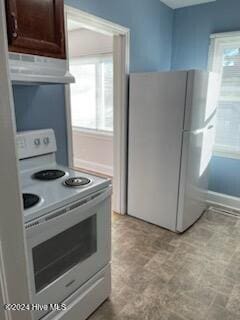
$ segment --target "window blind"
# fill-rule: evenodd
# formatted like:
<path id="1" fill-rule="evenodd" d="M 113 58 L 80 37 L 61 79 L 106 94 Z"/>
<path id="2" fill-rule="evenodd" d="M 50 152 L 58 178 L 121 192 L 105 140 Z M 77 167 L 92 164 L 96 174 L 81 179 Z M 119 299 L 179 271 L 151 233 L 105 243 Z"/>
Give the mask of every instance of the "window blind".
<path id="1" fill-rule="evenodd" d="M 112 56 L 100 55 L 101 56 L 86 58 L 82 58 L 70 60 L 70 71 L 75 77 L 76 81 L 77 82 L 71 85 L 71 103 L 72 125 L 75 127 L 92 130 L 113 132 L 113 61 Z"/>
<path id="2" fill-rule="evenodd" d="M 240 45 L 235 47 L 231 47 L 231 39 L 227 44 L 221 48 L 220 52 L 216 51 L 215 55 L 221 65 L 219 67 L 222 77 L 220 95 L 218 103 L 217 116 L 216 130 L 215 147 L 216 151 L 222 152 L 228 154 L 240 154 Z M 217 55 L 221 54 L 221 60 Z"/>

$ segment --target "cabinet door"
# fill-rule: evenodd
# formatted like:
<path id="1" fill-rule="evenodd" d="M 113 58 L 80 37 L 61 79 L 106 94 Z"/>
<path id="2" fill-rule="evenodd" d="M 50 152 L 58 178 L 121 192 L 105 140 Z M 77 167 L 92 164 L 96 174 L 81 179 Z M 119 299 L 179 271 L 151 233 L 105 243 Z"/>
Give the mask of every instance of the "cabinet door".
<path id="1" fill-rule="evenodd" d="M 9 51 L 52 57 L 57 58 L 66 58 L 65 49 L 64 17 L 64 0 L 6 0 L 7 19 L 8 29 Z"/>

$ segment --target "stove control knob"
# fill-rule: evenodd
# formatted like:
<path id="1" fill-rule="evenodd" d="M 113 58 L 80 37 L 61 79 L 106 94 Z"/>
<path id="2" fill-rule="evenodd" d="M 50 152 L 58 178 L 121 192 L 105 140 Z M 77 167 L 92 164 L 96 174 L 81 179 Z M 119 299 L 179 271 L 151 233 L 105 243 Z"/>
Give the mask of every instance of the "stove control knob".
<path id="1" fill-rule="evenodd" d="M 50 137 L 45 137 L 43 140 L 44 144 L 47 145 L 48 145 L 50 141 L 49 138 Z"/>
<path id="2" fill-rule="evenodd" d="M 40 139 L 38 138 L 37 137 L 34 141 L 35 146 L 39 146 L 41 143 Z"/>

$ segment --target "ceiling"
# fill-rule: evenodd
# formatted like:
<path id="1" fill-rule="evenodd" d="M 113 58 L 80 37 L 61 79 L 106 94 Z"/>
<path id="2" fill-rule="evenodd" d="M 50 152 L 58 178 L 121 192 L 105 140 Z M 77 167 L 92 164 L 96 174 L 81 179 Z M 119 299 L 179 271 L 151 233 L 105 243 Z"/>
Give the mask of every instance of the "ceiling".
<path id="1" fill-rule="evenodd" d="M 174 9 L 190 6 L 206 3 L 211 2 L 217 1 L 215 0 L 161 0 L 161 2 L 165 4 L 171 8 Z"/>

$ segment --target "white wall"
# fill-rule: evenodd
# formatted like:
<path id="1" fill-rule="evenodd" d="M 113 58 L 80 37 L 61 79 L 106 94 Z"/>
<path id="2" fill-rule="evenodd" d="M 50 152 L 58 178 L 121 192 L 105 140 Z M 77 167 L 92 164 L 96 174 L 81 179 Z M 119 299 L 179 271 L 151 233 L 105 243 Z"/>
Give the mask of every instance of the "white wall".
<path id="1" fill-rule="evenodd" d="M 84 132 L 77 130 L 73 130 L 73 139 L 74 161 L 74 167 L 92 171 L 97 172 L 111 176 L 113 175 L 113 136 L 109 135 L 105 135 L 88 132 Z"/>
<path id="2" fill-rule="evenodd" d="M 103 53 L 109 53 L 113 52 L 113 41 L 112 37 L 89 30 L 85 29 L 80 29 L 76 30 L 70 31 L 68 36 L 69 38 L 69 56 L 70 58 L 74 58 L 86 55 L 95 55 Z"/>
<path id="3" fill-rule="evenodd" d="M 73 129 L 73 159 L 74 167 L 92 171 L 111 176 L 113 176 L 113 136 L 109 135 L 100 134 Z M 69 32 L 69 53 L 70 59 L 88 55 L 94 55 L 113 52 L 113 41 L 112 37 L 108 36 L 85 29 L 80 29 Z"/>

